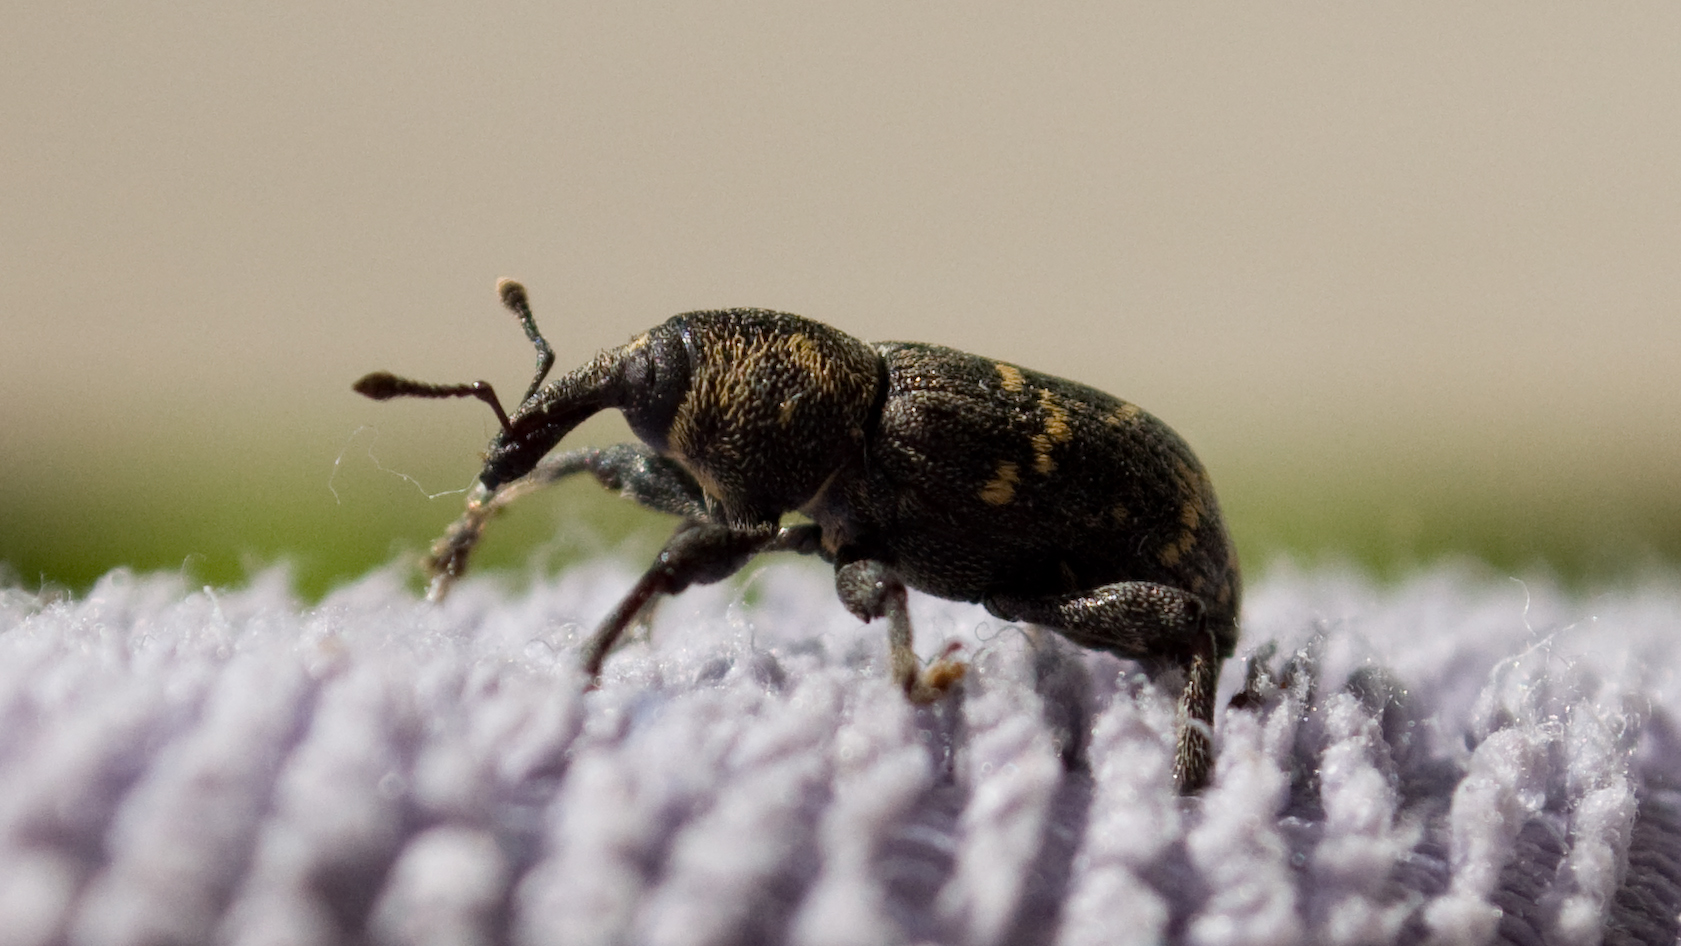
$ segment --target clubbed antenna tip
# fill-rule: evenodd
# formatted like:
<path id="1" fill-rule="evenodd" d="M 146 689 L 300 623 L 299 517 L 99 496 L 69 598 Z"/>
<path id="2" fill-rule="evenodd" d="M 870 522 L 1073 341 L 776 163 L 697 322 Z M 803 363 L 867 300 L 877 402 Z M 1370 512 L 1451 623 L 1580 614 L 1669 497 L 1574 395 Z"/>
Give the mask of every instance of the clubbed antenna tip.
<path id="1" fill-rule="evenodd" d="M 529 307 L 525 289 L 522 284 L 510 278 L 503 277 L 497 280 L 496 290 L 503 304 L 517 315 Z"/>
<path id="2" fill-rule="evenodd" d="M 499 278 L 496 286 L 498 294 L 504 306 L 518 318 L 525 332 L 537 351 L 537 360 L 535 374 L 521 401 L 522 407 L 537 392 L 553 364 L 555 356 L 551 348 L 536 326 L 524 286 L 511 278 Z"/>
<path id="3" fill-rule="evenodd" d="M 375 371 L 364 376 L 353 384 L 353 390 L 366 397 L 381 401 L 404 395 L 413 382 L 384 371 Z"/>
<path id="4" fill-rule="evenodd" d="M 352 385 L 354 391 L 372 399 L 381 401 L 399 397 L 442 398 L 473 397 L 485 402 L 493 409 L 504 432 L 512 437 L 513 428 L 491 385 L 483 380 L 467 384 L 445 385 L 422 382 L 394 375 L 388 372 L 376 371 L 363 376 Z"/>

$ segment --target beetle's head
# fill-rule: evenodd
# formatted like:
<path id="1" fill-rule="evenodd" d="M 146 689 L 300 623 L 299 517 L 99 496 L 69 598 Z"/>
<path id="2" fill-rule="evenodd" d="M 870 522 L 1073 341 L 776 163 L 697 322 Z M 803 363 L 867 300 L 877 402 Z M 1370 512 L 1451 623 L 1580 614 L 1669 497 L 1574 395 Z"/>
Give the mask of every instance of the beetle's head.
<path id="1" fill-rule="evenodd" d="M 535 325 L 523 287 L 506 278 L 497 284 L 502 303 L 517 316 L 538 353 L 536 370 L 522 400 L 511 415 L 504 410 L 489 382 L 448 385 L 421 382 L 383 372 L 370 373 L 357 381 L 352 389 L 373 399 L 475 397 L 492 407 L 501 429 L 490 441 L 476 487 L 469 490 L 465 512 L 433 547 L 424 564 L 433 579 L 428 597 L 441 601 L 453 581 L 464 572 L 469 557 L 493 511 L 518 492 L 508 487 L 530 474 L 563 437 L 590 416 L 610 406 L 621 409 L 635 432 L 646 442 L 663 451 L 676 410 L 690 387 L 690 357 L 683 327 L 668 323 L 598 357 L 544 387 L 543 382 L 553 362 L 554 353 Z"/>
<path id="2" fill-rule="evenodd" d="M 690 368 L 682 330 L 668 324 L 647 332 L 623 346 L 603 352 L 589 362 L 543 388 L 543 382 L 554 361 L 553 351 L 536 326 L 524 288 L 512 279 L 499 280 L 498 293 L 504 305 L 516 315 L 537 350 L 537 368 L 523 398 L 511 415 L 505 411 L 491 385 L 486 381 L 449 385 L 420 382 L 383 372 L 369 373 L 354 384 L 355 391 L 373 399 L 475 397 L 490 405 L 502 428 L 489 444 L 479 480 L 491 492 L 529 473 L 550 449 L 581 422 L 601 410 L 612 407 L 620 408 L 639 437 L 657 449 L 664 449 L 672 418 L 688 388 Z"/>

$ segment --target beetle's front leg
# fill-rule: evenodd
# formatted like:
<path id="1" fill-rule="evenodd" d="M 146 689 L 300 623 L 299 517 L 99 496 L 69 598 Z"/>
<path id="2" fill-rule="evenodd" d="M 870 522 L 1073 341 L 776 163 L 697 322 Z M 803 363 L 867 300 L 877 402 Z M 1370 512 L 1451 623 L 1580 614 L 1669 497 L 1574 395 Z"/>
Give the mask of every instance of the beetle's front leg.
<path id="1" fill-rule="evenodd" d="M 495 512 L 524 496 L 578 473 L 589 473 L 604 487 L 615 490 L 643 507 L 692 519 L 706 518 L 704 495 L 692 477 L 676 463 L 639 444 L 622 443 L 604 448 L 583 448 L 547 456 L 526 475 L 493 491 L 476 482 L 469 494 L 465 511 L 433 546 L 423 565 L 432 577 L 427 598 L 437 602 L 446 595 L 451 584 L 465 572 L 470 555 Z"/>
<path id="2" fill-rule="evenodd" d="M 1212 631 L 1207 626 L 1202 600 L 1179 588 L 1148 582 L 1122 582 L 1083 592 L 1028 599 L 997 597 L 986 601 L 989 611 L 1007 620 L 1032 622 L 1055 630 L 1081 646 L 1108 651 L 1144 663 L 1153 676 L 1166 666 L 1183 670 L 1184 680 L 1177 704 L 1177 744 L 1174 769 L 1180 791 L 1190 793 L 1206 785 L 1212 764 L 1212 734 L 1215 693 L 1222 658 Z"/>
<path id="3" fill-rule="evenodd" d="M 836 573 L 837 593 L 844 606 L 864 622 L 883 617 L 887 618 L 889 626 L 890 668 L 892 679 L 902 687 L 914 703 L 929 703 L 943 697 L 948 689 L 965 675 L 966 667 L 963 663 L 942 658 L 924 672 L 912 645 L 912 631 L 908 615 L 907 590 L 901 579 L 881 561 L 859 560 L 838 567 Z"/>
<path id="4" fill-rule="evenodd" d="M 779 535 L 770 524 L 759 529 L 741 530 L 708 521 L 688 520 L 679 526 L 650 567 L 601 624 L 585 646 L 583 653 L 583 669 L 594 684 L 606 655 L 636 616 L 658 596 L 678 593 L 693 584 L 710 584 L 724 579 L 740 570 L 752 556 L 776 540 Z"/>

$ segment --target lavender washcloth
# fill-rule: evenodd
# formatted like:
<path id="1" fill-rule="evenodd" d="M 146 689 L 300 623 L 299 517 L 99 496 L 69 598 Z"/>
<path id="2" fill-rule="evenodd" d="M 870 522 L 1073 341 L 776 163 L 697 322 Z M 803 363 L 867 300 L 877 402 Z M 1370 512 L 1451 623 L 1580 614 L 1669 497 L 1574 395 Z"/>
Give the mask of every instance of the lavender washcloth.
<path id="1" fill-rule="evenodd" d="M 516 595 L 490 579 L 466 581 L 442 608 L 419 603 L 392 571 L 378 572 L 305 608 L 274 572 L 235 592 L 188 591 L 175 577 L 111 573 L 83 598 L 48 602 L 18 591 L 0 592 L 0 942 L 15 944 L 637 943 L 964 943 L 1675 943 L 1681 906 L 1681 755 L 1673 722 L 1681 708 L 1681 587 L 1660 580 L 1592 598 L 1445 567 L 1388 588 L 1344 572 L 1276 570 L 1250 588 L 1239 656 L 1277 645 L 1245 693 L 1251 708 L 1221 710 L 1215 783 L 1200 798 L 1177 799 L 1170 784 L 1171 706 L 1130 664 L 990 617 L 980 608 L 913 596 L 913 618 L 925 656 L 956 640 L 973 666 L 961 691 L 940 705 L 912 707 L 884 681 L 884 629 L 859 624 L 838 605 L 824 571 L 779 561 L 743 583 L 696 589 L 663 604 L 649 630 L 610 657 L 601 689 L 586 693 L 573 664 L 579 640 L 635 577 L 626 569 L 589 564 Z M 1242 659 L 1227 664 L 1220 705 L 1246 684 Z"/>

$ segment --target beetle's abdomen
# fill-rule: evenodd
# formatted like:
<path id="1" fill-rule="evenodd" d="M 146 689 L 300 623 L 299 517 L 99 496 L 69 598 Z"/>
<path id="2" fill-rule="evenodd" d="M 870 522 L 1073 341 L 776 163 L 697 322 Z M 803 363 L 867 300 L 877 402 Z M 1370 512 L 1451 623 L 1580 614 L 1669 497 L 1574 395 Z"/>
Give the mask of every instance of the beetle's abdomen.
<path id="1" fill-rule="evenodd" d="M 1086 589 L 1125 580 L 1157 581 L 1192 591 L 1219 616 L 1236 614 L 1238 587 L 1235 559 L 1204 469 L 1181 439 L 1157 419 L 1128 403 L 1083 385 L 946 348 L 907 343 L 877 345 L 888 364 L 889 387 L 859 493 L 848 505 L 853 516 L 870 524 L 858 536 L 866 548 L 892 562 L 911 585 L 943 597 L 980 600 L 992 595 L 1023 597 Z"/>

